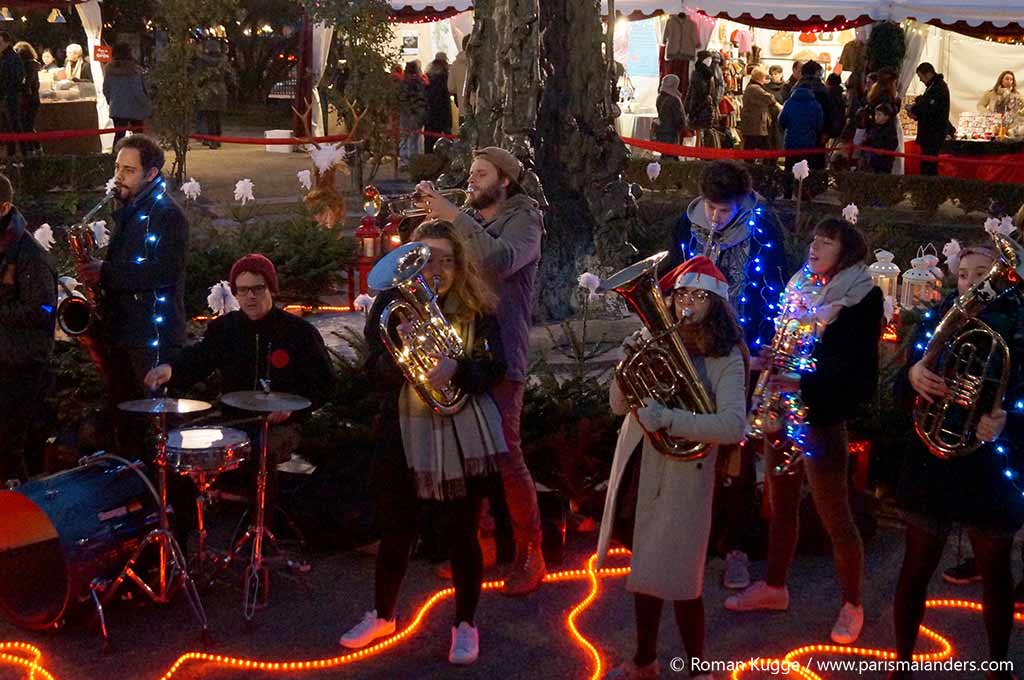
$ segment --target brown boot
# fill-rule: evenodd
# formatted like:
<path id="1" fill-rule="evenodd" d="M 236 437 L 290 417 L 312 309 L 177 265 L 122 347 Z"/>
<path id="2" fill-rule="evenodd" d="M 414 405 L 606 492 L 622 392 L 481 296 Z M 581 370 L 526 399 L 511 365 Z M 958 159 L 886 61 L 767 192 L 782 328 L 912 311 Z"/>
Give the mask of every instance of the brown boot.
<path id="1" fill-rule="evenodd" d="M 533 540 L 522 543 L 517 542 L 517 552 L 515 561 L 507 573 L 501 593 L 508 596 L 517 596 L 529 594 L 538 588 L 546 573 L 546 569 L 539 540 Z"/>

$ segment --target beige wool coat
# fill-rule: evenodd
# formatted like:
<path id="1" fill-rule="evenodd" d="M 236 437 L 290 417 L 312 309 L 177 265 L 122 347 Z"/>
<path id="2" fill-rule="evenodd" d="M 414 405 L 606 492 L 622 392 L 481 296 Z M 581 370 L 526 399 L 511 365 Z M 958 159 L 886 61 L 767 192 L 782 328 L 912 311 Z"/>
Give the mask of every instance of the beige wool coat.
<path id="1" fill-rule="evenodd" d="M 727 356 L 718 358 L 693 357 L 695 367 L 716 406 L 713 413 L 699 415 L 674 409 L 669 434 L 711 444 L 708 456 L 696 461 L 685 461 L 662 454 L 653 447 L 614 380 L 610 393 L 611 409 L 618 414 L 628 413 L 619 434 L 610 476 L 598 545 L 598 567 L 604 563 L 609 548 L 619 492 L 626 466 L 638 443 L 643 439 L 643 444 L 630 573 L 626 586 L 629 591 L 647 594 L 667 600 L 689 600 L 701 596 L 706 553 L 709 539 L 718 444 L 735 444 L 744 438 L 746 423 L 744 362 L 738 347 Z"/>
<path id="2" fill-rule="evenodd" d="M 768 136 L 772 115 L 776 113 L 780 108 L 773 94 L 757 83 L 751 82 L 743 92 L 740 126 L 741 134 L 747 136 Z"/>

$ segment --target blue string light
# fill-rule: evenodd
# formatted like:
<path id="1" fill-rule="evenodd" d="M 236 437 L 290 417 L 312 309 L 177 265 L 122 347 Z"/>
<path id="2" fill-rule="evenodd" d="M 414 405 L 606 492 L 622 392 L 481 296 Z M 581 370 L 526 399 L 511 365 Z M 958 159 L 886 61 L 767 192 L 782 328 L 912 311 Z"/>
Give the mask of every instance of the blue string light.
<path id="1" fill-rule="evenodd" d="M 151 232 L 153 225 L 150 215 L 156 203 L 162 201 L 167 189 L 165 180 L 161 176 L 155 181 L 157 188 L 151 191 L 158 191 L 147 204 L 139 207 L 138 220 L 145 223 L 145 231 L 142 244 L 143 252 L 133 258 L 135 264 L 141 265 L 148 261 L 154 254 L 154 250 L 160 241 L 159 235 Z M 160 295 L 154 289 L 151 307 L 151 317 L 154 337 L 147 344 L 156 350 L 154 361 L 154 365 L 160 364 L 161 328 L 166 316 L 159 308 L 168 301 L 165 295 Z"/>

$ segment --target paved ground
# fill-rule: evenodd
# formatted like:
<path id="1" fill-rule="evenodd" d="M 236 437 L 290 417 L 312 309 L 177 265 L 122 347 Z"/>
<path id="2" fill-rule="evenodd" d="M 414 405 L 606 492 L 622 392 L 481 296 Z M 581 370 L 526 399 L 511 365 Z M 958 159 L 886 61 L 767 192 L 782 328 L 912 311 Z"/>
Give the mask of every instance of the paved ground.
<path id="1" fill-rule="evenodd" d="M 443 599 L 425 618 L 421 627 L 397 647 L 339 668 L 305 672 L 288 671 L 266 674 L 244 669 L 228 669 L 202 662 L 189 662 L 174 677 L 210 679 L 280 677 L 313 678 L 542 678 L 588 678 L 595 670 L 590 657 L 570 639 L 565 617 L 588 593 L 587 583 L 578 581 L 545 584 L 536 594 L 524 599 L 508 599 L 490 591 L 483 596 L 477 620 L 481 633 L 481 657 L 475 666 L 457 670 L 446 663 L 452 602 Z M 277 661 L 330 658 L 340 653 L 335 639 L 370 606 L 373 559 L 355 551 L 315 558 L 309 593 L 281 577 L 274 582 L 269 609 L 258 612 L 256 626 L 248 630 L 241 617 L 239 589 L 226 585 L 203 596 L 216 640 L 211 653 Z M 0 640 L 25 640 L 42 648 L 44 664 L 57 678 L 95 680 L 160 678 L 181 653 L 199 648 L 188 608 L 181 599 L 166 608 L 122 606 L 111 614 L 111 628 L 118 641 L 114 655 L 100 655 L 94 634 L 75 626 L 48 633 L 29 633 L 0 622 Z M 781 655 L 800 645 L 825 641 L 837 607 L 837 590 L 830 558 L 801 556 L 795 564 L 791 580 L 791 609 L 786 613 L 734 615 L 721 607 L 727 593 L 720 585 L 722 560 L 710 560 L 705 579 L 709 659 L 740 659 L 755 655 Z M 891 529 L 880 532 L 867 546 L 866 625 L 860 643 L 871 648 L 891 645 L 891 599 L 902 550 L 899 532 Z M 581 632 L 592 641 L 606 664 L 632 652 L 633 634 L 631 601 L 620 578 L 601 579 L 599 597 L 578 619 Z M 985 647 L 981 618 L 976 614 L 946 611 L 930 613 L 925 622 L 952 640 L 960 659 L 984 659 Z M 398 606 L 400 623 L 407 626 L 414 611 L 441 585 L 425 562 L 413 562 Z M 581 566 L 597 541 L 594 534 L 570 536 L 569 556 L 562 568 Z M 664 615 L 660 654 L 664 664 L 682 651 L 669 613 Z M 955 588 L 935 579 L 933 595 L 979 598 L 978 586 Z M 980 673 L 921 674 L 925 678 L 972 678 Z M 822 673 L 827 678 L 883 677 L 879 674 Z M 1012 658 L 1024 664 L 1024 649 L 1018 634 Z M 0 663 L 0 677 L 25 677 L 12 673 Z M 678 676 L 664 667 L 662 678 Z"/>

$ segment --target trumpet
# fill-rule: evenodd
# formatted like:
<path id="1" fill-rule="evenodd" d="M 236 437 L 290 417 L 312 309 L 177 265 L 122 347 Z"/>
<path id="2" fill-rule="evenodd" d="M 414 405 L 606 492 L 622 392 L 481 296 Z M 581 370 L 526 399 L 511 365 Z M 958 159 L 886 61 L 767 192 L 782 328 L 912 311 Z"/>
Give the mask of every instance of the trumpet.
<path id="1" fill-rule="evenodd" d="M 56 308 L 56 321 L 60 329 L 69 336 L 76 337 L 84 335 L 89 331 L 97 317 L 96 309 L 99 293 L 91 286 L 83 284 L 81 288 L 83 295 L 80 297 L 70 293 Z M 99 202 L 77 223 L 67 229 L 67 241 L 74 260 L 78 263 L 84 263 L 93 258 L 98 249 L 91 226 L 91 220 L 116 197 L 112 193 L 107 195 Z"/>
<path id="2" fill-rule="evenodd" d="M 429 211 L 426 207 L 421 207 L 417 205 L 427 198 L 419 192 L 390 196 L 384 196 L 379 190 L 372 186 L 368 186 L 364 191 L 364 204 L 367 214 L 380 214 L 386 206 L 390 214 L 399 214 L 404 218 L 425 217 Z M 441 196 L 451 201 L 461 208 L 468 202 L 472 189 L 453 188 L 444 190 L 438 192 Z"/>

